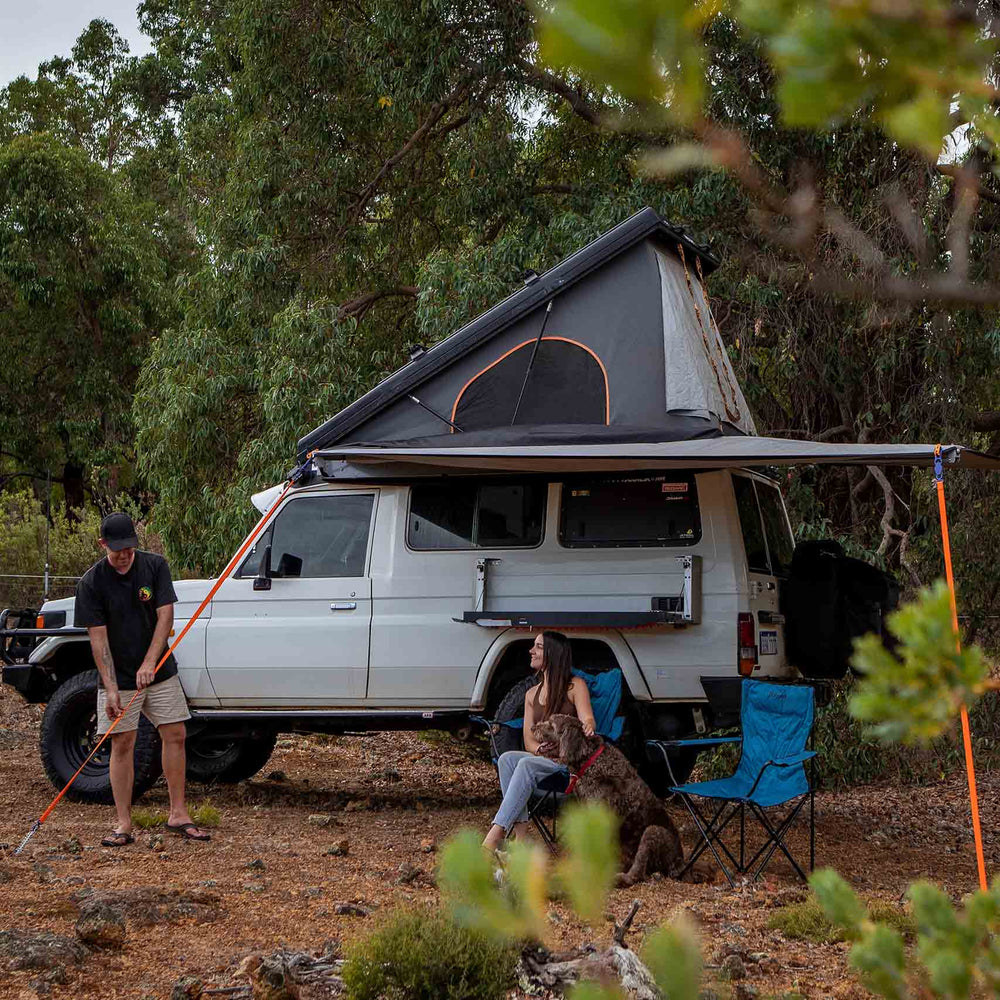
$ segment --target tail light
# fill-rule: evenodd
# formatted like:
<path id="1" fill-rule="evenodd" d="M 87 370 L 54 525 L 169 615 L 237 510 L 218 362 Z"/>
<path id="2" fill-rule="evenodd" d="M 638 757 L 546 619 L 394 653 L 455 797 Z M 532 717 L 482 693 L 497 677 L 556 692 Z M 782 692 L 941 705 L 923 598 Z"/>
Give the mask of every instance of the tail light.
<path id="1" fill-rule="evenodd" d="M 738 613 L 738 671 L 741 676 L 751 676 L 758 663 L 758 650 L 755 640 L 755 631 L 752 613 Z"/>

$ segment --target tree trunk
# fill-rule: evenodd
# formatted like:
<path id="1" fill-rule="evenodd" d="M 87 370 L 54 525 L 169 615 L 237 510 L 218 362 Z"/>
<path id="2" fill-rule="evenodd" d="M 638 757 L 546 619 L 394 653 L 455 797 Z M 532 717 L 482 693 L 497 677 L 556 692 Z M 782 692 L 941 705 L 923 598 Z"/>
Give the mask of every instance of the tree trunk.
<path id="1" fill-rule="evenodd" d="M 83 466 L 67 461 L 64 466 L 62 479 L 67 509 L 67 513 L 74 517 L 74 512 L 82 510 L 85 502 L 84 483 L 84 471 Z"/>

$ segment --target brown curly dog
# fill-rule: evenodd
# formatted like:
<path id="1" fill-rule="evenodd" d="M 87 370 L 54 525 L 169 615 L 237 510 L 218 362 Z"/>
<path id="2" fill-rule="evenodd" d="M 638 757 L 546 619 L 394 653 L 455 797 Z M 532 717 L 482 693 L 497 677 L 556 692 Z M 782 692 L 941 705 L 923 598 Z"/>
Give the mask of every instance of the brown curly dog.
<path id="1" fill-rule="evenodd" d="M 682 867 L 683 849 L 679 834 L 662 802 L 655 796 L 620 750 L 598 736 L 584 736 L 580 721 L 573 716 L 554 715 L 532 727 L 533 736 L 542 743 L 549 742 L 559 747 L 552 755 L 576 774 L 603 742 L 604 750 L 580 776 L 574 790 L 581 799 L 603 801 L 620 819 L 620 837 L 623 871 L 616 879 L 617 886 L 631 886 L 657 871 L 671 876 Z"/>

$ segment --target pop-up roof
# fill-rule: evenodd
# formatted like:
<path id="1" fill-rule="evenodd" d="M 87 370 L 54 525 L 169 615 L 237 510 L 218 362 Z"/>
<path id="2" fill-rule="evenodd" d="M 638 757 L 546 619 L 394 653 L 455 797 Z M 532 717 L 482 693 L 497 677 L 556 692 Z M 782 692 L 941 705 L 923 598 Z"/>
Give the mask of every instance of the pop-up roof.
<path id="1" fill-rule="evenodd" d="M 719 263 L 706 249 L 647 207 L 549 270 L 387 378 L 382 383 L 298 442 L 299 461 L 312 451 L 349 443 L 401 447 L 446 447 L 667 441 L 757 433 L 710 309 L 702 281 Z"/>

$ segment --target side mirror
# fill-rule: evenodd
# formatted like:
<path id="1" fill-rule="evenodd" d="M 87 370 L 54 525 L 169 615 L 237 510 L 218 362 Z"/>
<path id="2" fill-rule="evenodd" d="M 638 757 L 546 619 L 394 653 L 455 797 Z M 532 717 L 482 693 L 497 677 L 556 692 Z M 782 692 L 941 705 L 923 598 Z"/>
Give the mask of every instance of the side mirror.
<path id="1" fill-rule="evenodd" d="M 279 561 L 275 576 L 284 578 L 289 577 L 299 578 L 301 575 L 303 560 L 300 558 L 287 552 L 283 553 Z"/>
<path id="2" fill-rule="evenodd" d="M 265 591 L 271 589 L 271 544 L 268 544 L 264 549 L 262 557 L 259 565 L 258 574 L 253 583 L 253 591 Z"/>

